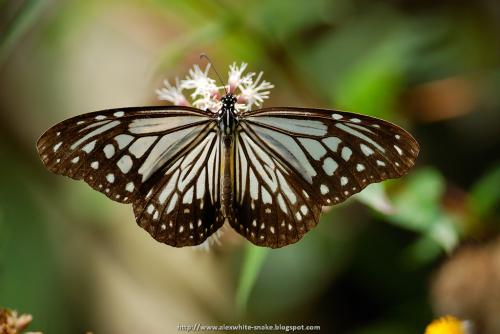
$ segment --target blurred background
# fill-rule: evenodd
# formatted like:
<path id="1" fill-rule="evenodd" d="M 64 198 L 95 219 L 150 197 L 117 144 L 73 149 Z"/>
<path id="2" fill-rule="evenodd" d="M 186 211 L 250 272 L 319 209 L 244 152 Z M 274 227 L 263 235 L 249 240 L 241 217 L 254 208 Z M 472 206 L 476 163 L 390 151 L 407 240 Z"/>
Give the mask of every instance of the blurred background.
<path id="1" fill-rule="evenodd" d="M 365 0 L 256 1 L 112 0 L 0 0 L 0 305 L 34 315 L 31 329 L 52 333 L 175 333 L 179 324 L 319 324 L 323 332 L 366 334 L 422 333 L 432 319 L 445 313 L 471 320 L 482 333 L 500 333 L 500 212 L 500 3 L 496 0 L 461 1 Z M 416 167 L 404 178 L 369 187 L 361 195 L 326 211 L 319 226 L 296 244 L 277 250 L 258 249 L 227 229 L 218 245 L 206 252 L 186 248 L 177 249 L 158 243 L 135 224 L 131 207 L 114 203 L 85 184 L 51 174 L 43 168 L 35 150 L 36 139 L 49 127 L 65 118 L 100 109 L 157 104 L 155 92 L 164 78 L 184 77 L 192 64 L 201 63 L 199 53 L 208 53 L 221 73 L 234 61 L 248 61 L 250 71 L 264 71 L 264 78 L 275 85 L 265 106 L 285 105 L 335 108 L 384 118 L 408 129 L 421 144 L 421 153 Z"/>

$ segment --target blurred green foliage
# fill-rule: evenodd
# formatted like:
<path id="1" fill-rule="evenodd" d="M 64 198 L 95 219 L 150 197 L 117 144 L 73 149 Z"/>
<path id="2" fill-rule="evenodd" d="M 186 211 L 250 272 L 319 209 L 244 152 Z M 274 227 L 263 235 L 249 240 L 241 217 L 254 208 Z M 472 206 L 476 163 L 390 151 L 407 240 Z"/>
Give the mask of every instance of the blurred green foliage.
<path id="1" fill-rule="evenodd" d="M 499 233 L 500 167 L 498 156 L 500 109 L 498 86 L 500 80 L 498 6 L 495 2 L 326 0 L 298 1 L 267 0 L 253 1 L 113 0 L 27 1 L 0 1 L 0 157 L 0 305 L 35 315 L 32 328 L 51 333 L 81 332 L 91 328 L 96 332 L 122 332 L 124 322 L 138 331 L 156 332 L 157 315 L 171 314 L 165 333 L 184 321 L 215 323 L 260 322 L 321 324 L 323 331 L 364 334 L 420 333 L 433 316 L 428 298 L 432 274 L 444 259 L 465 241 L 487 239 Z M 404 125 L 422 144 L 418 166 L 404 178 L 370 186 L 352 199 L 324 213 L 319 225 L 298 243 L 278 250 L 260 249 L 229 237 L 209 254 L 185 255 L 190 250 L 173 250 L 157 244 L 134 225 L 131 211 L 116 207 L 83 185 L 70 185 L 68 181 L 45 173 L 33 149 L 37 137 L 52 123 L 81 112 L 114 107 L 126 100 L 141 105 L 153 99 L 153 89 L 139 93 L 163 79 L 184 75 L 203 51 L 209 53 L 221 72 L 232 61 L 248 61 L 251 71 L 265 71 L 265 78 L 276 85 L 266 105 L 293 105 L 342 109 L 379 117 Z M 201 281 L 188 280 L 201 275 Z"/>
<path id="2" fill-rule="evenodd" d="M 500 164 L 493 168 L 493 169 L 486 172 L 484 176 L 482 176 L 472 188 L 471 193 L 470 205 L 478 216 L 484 218 L 495 213 L 495 211 L 498 211 L 498 206 L 500 202 Z"/>

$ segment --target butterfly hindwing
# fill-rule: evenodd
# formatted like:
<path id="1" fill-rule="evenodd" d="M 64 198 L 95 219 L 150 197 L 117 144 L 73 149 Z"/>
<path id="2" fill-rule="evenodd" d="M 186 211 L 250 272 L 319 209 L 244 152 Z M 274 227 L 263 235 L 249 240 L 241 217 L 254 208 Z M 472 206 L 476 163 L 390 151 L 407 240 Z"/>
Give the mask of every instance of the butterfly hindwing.
<path id="1" fill-rule="evenodd" d="M 236 171 L 234 179 L 235 189 L 235 196 L 233 202 L 233 217 L 230 221 L 232 226 L 241 234 L 257 245 L 275 248 L 296 242 L 308 231 L 316 225 L 321 211 L 321 206 L 314 202 L 310 194 L 310 187 L 305 189 L 296 175 L 295 171 L 291 169 L 266 148 L 264 142 L 242 131 L 237 133 L 235 145 L 235 157 Z"/>
<path id="2" fill-rule="evenodd" d="M 136 196 L 133 206 L 136 219 L 139 225 L 145 229 L 156 239 L 161 242 L 178 247 L 198 245 L 223 225 L 224 220 L 220 212 L 220 170 L 221 142 L 219 133 L 213 129 L 205 134 L 200 134 L 199 140 L 191 146 L 187 153 L 179 156 L 177 160 L 170 166 L 150 180 L 150 187 L 142 187 L 140 196 Z"/>

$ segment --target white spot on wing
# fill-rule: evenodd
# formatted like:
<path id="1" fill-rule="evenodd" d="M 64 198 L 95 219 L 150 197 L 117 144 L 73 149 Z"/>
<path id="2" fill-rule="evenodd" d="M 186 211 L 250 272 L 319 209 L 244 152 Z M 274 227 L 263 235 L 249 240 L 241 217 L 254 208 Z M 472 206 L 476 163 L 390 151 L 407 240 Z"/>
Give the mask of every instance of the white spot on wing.
<path id="1" fill-rule="evenodd" d="M 125 134 L 121 134 L 115 137 L 114 138 L 118 145 L 118 147 L 120 150 L 127 146 L 134 138 L 135 137 Z"/>
<path id="2" fill-rule="evenodd" d="M 364 144 L 360 144 L 360 147 L 362 151 L 365 155 L 365 156 L 369 156 L 375 152 L 371 149 L 371 148 Z"/>
<path id="3" fill-rule="evenodd" d="M 343 147 L 341 154 L 342 158 L 346 161 L 348 161 L 350 158 L 352 154 L 352 150 L 351 149 L 347 147 Z"/>
<path id="4" fill-rule="evenodd" d="M 133 182 L 129 182 L 129 184 L 128 182 L 125 188 L 125 190 L 129 192 L 134 192 L 132 191 L 136 188 L 135 187 Z"/>
<path id="5" fill-rule="evenodd" d="M 180 171 L 176 170 L 174 174 L 171 176 L 169 180 L 160 194 L 159 199 L 160 204 L 163 204 L 170 195 L 175 187 Z"/>
<path id="6" fill-rule="evenodd" d="M 151 146 L 156 140 L 159 136 L 149 136 L 145 137 L 142 137 L 136 140 L 129 148 L 129 152 L 137 158 L 138 158 L 142 157 L 145 153 Z"/>
<path id="7" fill-rule="evenodd" d="M 191 204 L 193 200 L 193 198 L 194 186 L 191 186 L 185 194 L 182 201 L 183 204 Z"/>
<path id="8" fill-rule="evenodd" d="M 94 140 L 84 146 L 84 147 L 81 149 L 87 153 L 90 153 L 95 147 L 96 141 L 98 140 Z"/>
<path id="9" fill-rule="evenodd" d="M 342 186 L 345 186 L 348 182 L 348 178 L 344 176 L 342 176 L 340 181 Z"/>
<path id="10" fill-rule="evenodd" d="M 339 120 L 343 118 L 343 116 L 339 114 L 334 113 L 333 115 L 332 113 L 332 118 L 336 120 Z"/>
<path id="11" fill-rule="evenodd" d="M 324 136 L 327 131 L 327 125 L 320 121 L 314 120 L 308 120 L 287 118 L 275 117 L 270 117 L 267 116 L 263 117 L 252 117 L 251 120 L 257 123 L 263 124 L 268 126 L 297 134 L 303 134 L 315 136 Z"/>
<path id="12" fill-rule="evenodd" d="M 62 144 L 62 141 L 60 142 L 55 145 L 54 144 L 53 151 L 55 152 L 59 149 Z"/>
<path id="13" fill-rule="evenodd" d="M 292 191 L 287 182 L 280 171 L 277 171 L 277 175 L 279 180 L 280 185 L 283 190 L 284 194 L 289 200 L 292 204 L 295 204 L 297 200 L 295 193 Z"/>
<path id="14" fill-rule="evenodd" d="M 286 214 L 287 212 L 287 207 L 285 202 L 281 194 L 278 194 L 277 198 L 278 200 L 278 204 L 282 211 Z"/>
<path id="15" fill-rule="evenodd" d="M 316 140 L 308 138 L 299 138 L 299 142 L 303 145 L 306 151 L 316 160 L 320 160 L 327 152 L 326 150 L 320 142 Z"/>
<path id="16" fill-rule="evenodd" d="M 114 174 L 110 173 L 106 175 L 106 178 L 108 182 L 113 183 L 115 179 Z"/>
<path id="17" fill-rule="evenodd" d="M 183 126 L 207 120 L 209 118 L 202 116 L 170 116 L 168 117 L 164 117 L 144 118 L 133 120 L 129 125 L 129 131 L 134 134 L 140 134 L 156 132 L 163 132 L 167 131 Z"/>
<path id="18" fill-rule="evenodd" d="M 75 164 L 76 163 L 78 162 L 80 158 L 78 157 L 80 156 L 78 156 L 74 158 L 70 161 Z"/>
<path id="19" fill-rule="evenodd" d="M 250 169 L 250 174 L 249 172 L 250 180 L 250 194 L 252 199 L 257 200 L 258 198 L 258 182 L 252 169 Z"/>
<path id="20" fill-rule="evenodd" d="M 272 203 L 272 199 L 271 196 L 267 190 L 262 186 L 261 185 L 262 200 L 264 204 L 270 204 Z"/>
<path id="21" fill-rule="evenodd" d="M 363 164 L 359 164 L 359 162 L 356 166 L 356 170 L 359 172 L 360 172 L 364 170 L 365 170 L 365 166 Z"/>
<path id="22" fill-rule="evenodd" d="M 94 169 L 98 169 L 99 165 L 99 162 L 98 161 L 94 161 L 91 163 L 91 167 Z"/>
<path id="23" fill-rule="evenodd" d="M 321 194 L 325 195 L 326 194 L 329 192 L 329 188 L 324 184 L 321 184 L 320 189 Z"/>
<path id="24" fill-rule="evenodd" d="M 108 123 L 90 132 L 71 145 L 71 147 L 70 147 L 72 150 L 79 146 L 82 143 L 93 137 L 102 133 L 114 127 L 118 126 L 121 122 L 117 120 Z"/>
<path id="25" fill-rule="evenodd" d="M 327 175 L 332 176 L 338 167 L 338 163 L 331 158 L 329 157 L 325 159 L 322 166 L 324 170 Z"/>
<path id="26" fill-rule="evenodd" d="M 340 129 L 354 136 L 364 140 L 372 145 L 382 152 L 385 152 L 385 149 L 377 143 L 372 139 L 364 134 L 345 125 L 343 124 L 338 123 L 334 125 Z"/>
<path id="27" fill-rule="evenodd" d="M 172 197 L 169 202 L 166 213 L 169 214 L 175 207 L 178 197 L 177 193 L 174 193 Z"/>
<path id="28" fill-rule="evenodd" d="M 133 165 L 133 162 L 130 156 L 128 155 L 124 155 L 118 160 L 117 164 L 118 168 L 125 174 L 129 172 L 131 169 Z"/>
<path id="29" fill-rule="evenodd" d="M 398 153 L 399 155 L 403 155 L 403 152 L 401 148 L 396 145 L 394 145 L 394 147 Z"/>
<path id="30" fill-rule="evenodd" d="M 238 169 L 241 173 L 240 178 L 240 196 L 241 194 L 240 202 L 244 201 L 243 200 L 246 188 L 248 167 L 247 160 L 243 151 L 242 150 L 242 146 L 238 144 L 238 159 L 240 168 Z"/>
<path id="31" fill-rule="evenodd" d="M 113 145 L 111 144 L 107 144 L 104 148 L 103 150 L 106 157 L 108 159 L 115 155 L 115 149 Z"/>
<path id="32" fill-rule="evenodd" d="M 118 111 L 113 114 L 115 117 L 120 117 L 124 116 L 124 112 L 122 111 Z"/>
<path id="33" fill-rule="evenodd" d="M 205 169 L 203 169 L 197 181 L 196 186 L 196 195 L 197 199 L 202 199 L 205 193 Z"/>
<path id="34" fill-rule="evenodd" d="M 373 134 L 375 133 L 371 130 L 363 126 L 356 124 L 352 124 L 352 123 L 350 124 L 346 124 L 348 127 L 358 129 L 364 131 L 369 132 Z"/>
<path id="35" fill-rule="evenodd" d="M 338 148 L 338 146 L 341 142 L 340 138 L 334 137 L 323 138 L 323 142 L 331 151 L 336 152 Z"/>

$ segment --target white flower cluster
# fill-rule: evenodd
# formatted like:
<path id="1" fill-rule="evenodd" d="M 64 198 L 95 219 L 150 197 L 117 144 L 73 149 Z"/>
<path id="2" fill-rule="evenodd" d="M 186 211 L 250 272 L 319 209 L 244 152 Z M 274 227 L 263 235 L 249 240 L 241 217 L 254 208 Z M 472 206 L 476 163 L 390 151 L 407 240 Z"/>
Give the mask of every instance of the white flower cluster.
<path id="1" fill-rule="evenodd" d="M 208 76 L 208 72 L 210 68 L 209 63 L 203 71 L 197 64 L 190 70 L 187 77 L 182 80 L 175 79 L 175 85 L 171 85 L 168 80 L 164 80 L 164 86 L 156 91 L 159 99 L 169 101 L 175 105 L 188 106 L 192 105 L 197 108 L 205 110 L 209 110 L 215 113 L 221 108 L 221 97 L 227 92 L 233 94 L 238 99 L 235 107 L 238 112 L 251 110 L 254 106 L 260 107 L 265 99 L 269 97 L 270 91 L 274 86 L 270 83 L 262 79 L 263 71 L 257 75 L 253 72 L 244 73 L 247 67 L 247 63 L 242 63 L 239 67 L 234 62 L 229 68 L 227 86 L 217 86 L 216 81 Z M 189 94 L 192 101 L 191 104 L 183 93 L 184 90 L 192 91 Z"/>

